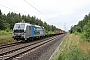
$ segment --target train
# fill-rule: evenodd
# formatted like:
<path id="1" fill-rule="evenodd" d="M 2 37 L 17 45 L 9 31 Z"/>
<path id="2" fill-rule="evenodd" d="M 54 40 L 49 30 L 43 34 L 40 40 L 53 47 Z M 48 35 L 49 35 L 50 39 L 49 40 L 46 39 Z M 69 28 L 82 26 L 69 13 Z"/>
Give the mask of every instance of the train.
<path id="1" fill-rule="evenodd" d="M 44 27 L 37 25 L 33 25 L 29 23 L 15 23 L 13 30 L 13 34 L 14 33 L 12 37 L 13 39 L 18 41 L 19 40 L 26 40 L 31 39 L 31 41 L 34 37 L 35 38 L 39 37 L 44 36 Z"/>
<path id="2" fill-rule="evenodd" d="M 12 38 L 17 41 L 30 41 L 40 38 L 44 38 L 52 36 L 58 35 L 58 31 L 56 34 L 45 34 L 44 29 L 44 27 L 43 26 L 35 25 L 28 23 L 15 23 L 13 30 L 13 34 Z M 60 33 L 59 32 L 59 34 L 60 34 Z"/>
<path id="3" fill-rule="evenodd" d="M 59 29 L 57 31 L 56 29 L 56 34 L 64 34 L 65 32 L 63 30 Z"/>

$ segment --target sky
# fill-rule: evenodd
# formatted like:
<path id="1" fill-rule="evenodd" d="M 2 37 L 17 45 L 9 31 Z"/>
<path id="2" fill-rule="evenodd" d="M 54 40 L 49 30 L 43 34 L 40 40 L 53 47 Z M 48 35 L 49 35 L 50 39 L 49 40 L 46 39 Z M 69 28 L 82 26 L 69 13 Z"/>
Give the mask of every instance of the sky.
<path id="1" fill-rule="evenodd" d="M 21 13 L 23 15 L 27 15 L 29 14 L 31 16 L 35 16 L 43 21 L 43 22 L 47 22 L 48 24 L 56 26 L 56 27 L 66 31 L 70 30 L 71 26 L 76 24 L 81 20 L 83 19 L 85 15 L 87 15 L 90 11 L 90 0 L 0 0 L 0 8 L 3 14 L 6 14 L 10 12 Z"/>

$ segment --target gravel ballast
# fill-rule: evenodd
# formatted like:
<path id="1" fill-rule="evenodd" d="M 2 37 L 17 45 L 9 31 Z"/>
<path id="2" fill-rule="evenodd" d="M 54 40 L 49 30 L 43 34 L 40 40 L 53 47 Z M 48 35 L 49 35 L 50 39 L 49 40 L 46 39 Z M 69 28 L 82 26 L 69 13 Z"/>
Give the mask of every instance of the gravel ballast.
<path id="1" fill-rule="evenodd" d="M 66 34 L 62 34 L 59 39 L 53 41 L 42 46 L 37 48 L 36 49 L 29 52 L 21 56 L 17 57 L 17 60 L 49 60 L 49 59 L 59 45 L 61 43 L 62 39 L 65 35 Z M 16 60 L 16 59 L 15 58 L 15 60 Z"/>

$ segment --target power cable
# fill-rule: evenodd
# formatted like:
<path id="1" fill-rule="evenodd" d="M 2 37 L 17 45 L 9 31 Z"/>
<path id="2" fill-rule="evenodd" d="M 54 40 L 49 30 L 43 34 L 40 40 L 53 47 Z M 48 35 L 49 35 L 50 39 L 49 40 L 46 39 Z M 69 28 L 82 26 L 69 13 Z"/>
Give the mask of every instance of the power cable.
<path id="1" fill-rule="evenodd" d="M 5 6 L 1 4 L 0 5 L 6 8 L 14 11 L 18 12 L 20 11 L 17 11 L 8 7 Z M 23 14 L 23 13 L 22 12 L 22 14 Z"/>
<path id="2" fill-rule="evenodd" d="M 36 10 L 40 13 L 46 17 L 50 20 L 45 14 L 44 14 L 31 4 L 25 0 L 24 1 Z M 34 2 L 34 4 L 35 4 L 35 3 Z"/>
<path id="3" fill-rule="evenodd" d="M 29 13 L 25 11 L 14 5 L 10 3 L 5 0 L 4 1 L 13 6 L 17 8 L 26 13 Z"/>
<path id="4" fill-rule="evenodd" d="M 2 6 L 8 9 L 15 11 L 15 10 L 5 6 L 0 4 Z M 17 11 L 16 10 L 16 12 L 17 12 Z"/>

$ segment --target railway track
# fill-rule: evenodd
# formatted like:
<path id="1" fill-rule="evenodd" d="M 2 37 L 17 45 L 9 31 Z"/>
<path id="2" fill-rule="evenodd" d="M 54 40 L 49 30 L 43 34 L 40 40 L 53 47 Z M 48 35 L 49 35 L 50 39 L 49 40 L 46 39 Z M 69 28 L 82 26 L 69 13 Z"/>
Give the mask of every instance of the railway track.
<path id="1" fill-rule="evenodd" d="M 1 49 L 13 46 L 21 44 L 18 42 L 14 42 L 16 43 L 7 44 L 1 45 L 0 48 Z"/>
<path id="2" fill-rule="evenodd" d="M 11 58 L 11 60 L 19 55 L 23 54 L 38 47 L 43 45 L 54 40 L 58 39 L 60 36 L 60 35 L 56 36 L 55 36 L 47 38 L 40 40 L 28 43 L 17 45 L 13 45 L 15 46 L 11 45 L 11 46 L 0 49 L 0 60 L 10 60 Z"/>
<path id="3" fill-rule="evenodd" d="M 0 50 L 1 49 L 14 46 L 17 45 L 23 44 L 24 42 L 23 43 L 19 42 L 15 42 L 15 43 L 8 44 L 4 44 L 0 46 Z"/>

